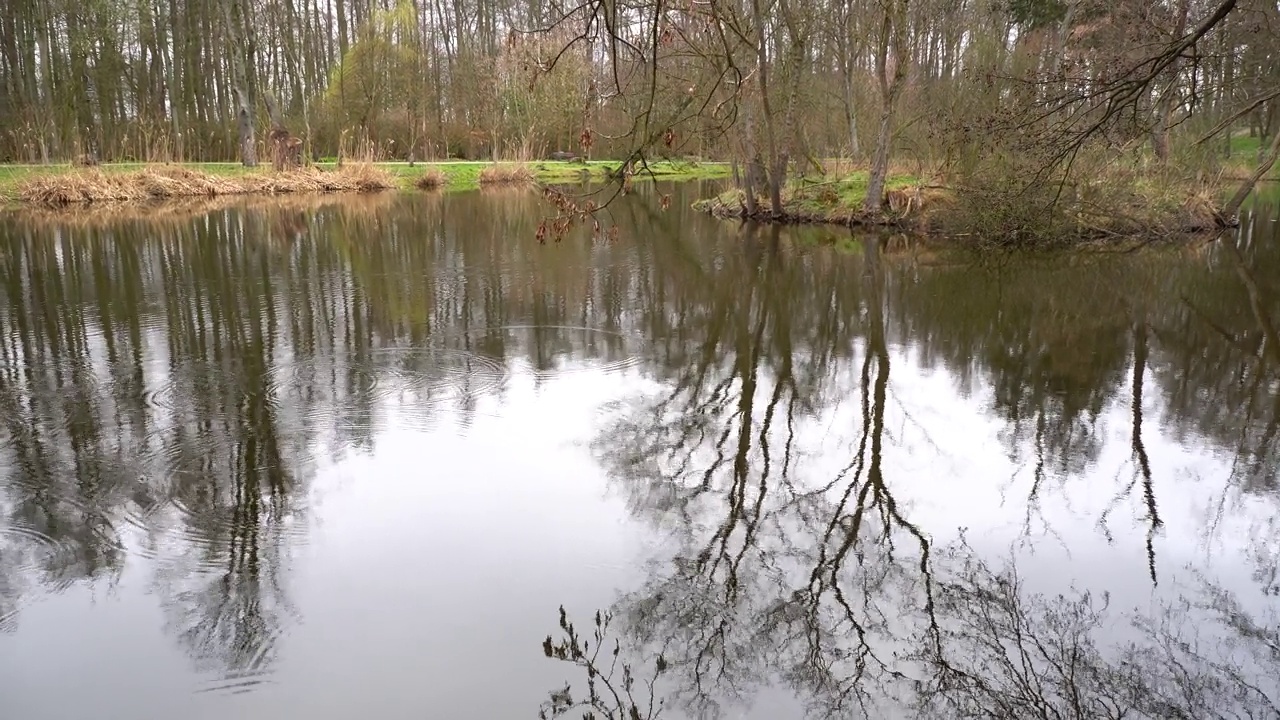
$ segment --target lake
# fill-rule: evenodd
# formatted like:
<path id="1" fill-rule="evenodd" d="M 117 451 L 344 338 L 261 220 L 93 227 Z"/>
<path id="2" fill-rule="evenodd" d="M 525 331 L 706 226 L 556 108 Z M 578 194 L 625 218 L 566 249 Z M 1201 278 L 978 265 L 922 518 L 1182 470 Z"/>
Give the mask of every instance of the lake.
<path id="1" fill-rule="evenodd" d="M 980 256 L 952 242 L 824 228 L 744 228 L 687 210 L 709 187 L 646 185 L 603 210 L 600 233 L 578 226 L 561 241 L 537 241 L 537 226 L 554 212 L 536 193 L 517 191 L 278 200 L 0 217 L 0 717 L 15 720 L 143 719 L 533 718 L 597 696 L 597 717 L 743 717 L 1033 717 L 1050 705 L 1064 717 L 1098 717 L 1123 706 L 1140 716 L 1275 713 L 1280 699 L 1280 343 L 1280 230 L 1271 204 L 1252 207 L 1237 234 L 1218 244 L 1156 244 L 1125 252 Z"/>

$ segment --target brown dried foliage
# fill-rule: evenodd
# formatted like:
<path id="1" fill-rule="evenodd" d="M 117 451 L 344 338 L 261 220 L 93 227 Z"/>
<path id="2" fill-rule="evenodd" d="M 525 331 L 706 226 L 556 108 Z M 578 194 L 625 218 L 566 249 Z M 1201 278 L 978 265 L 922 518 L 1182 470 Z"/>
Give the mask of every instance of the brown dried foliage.
<path id="1" fill-rule="evenodd" d="M 443 188 L 446 184 L 447 180 L 445 175 L 440 169 L 429 169 L 420 177 L 414 183 L 417 188 L 424 190 L 435 190 Z"/>
<path id="2" fill-rule="evenodd" d="M 134 172 L 104 172 L 100 170 L 66 173 L 34 178 L 20 185 L 18 198 L 25 203 L 55 207 L 79 204 L 235 195 L 257 195 L 335 192 L 367 192 L 395 187 L 393 178 L 384 171 L 368 165 L 348 165 L 331 173 L 310 167 L 290 172 L 268 174 L 258 173 L 235 176 L 218 176 L 179 167 L 148 168 Z"/>
<path id="3" fill-rule="evenodd" d="M 496 164 L 485 168 L 479 175 L 478 182 L 482 185 L 524 185 L 534 183 L 535 175 L 529 168 L 522 164 L 508 165 L 500 165 Z"/>

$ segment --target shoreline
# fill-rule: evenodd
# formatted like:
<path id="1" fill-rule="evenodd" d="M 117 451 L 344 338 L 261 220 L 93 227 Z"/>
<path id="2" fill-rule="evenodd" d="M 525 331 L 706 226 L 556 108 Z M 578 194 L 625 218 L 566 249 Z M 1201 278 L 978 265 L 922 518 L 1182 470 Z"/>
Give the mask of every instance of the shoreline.
<path id="1" fill-rule="evenodd" d="M 441 161 L 410 163 L 320 163 L 278 173 L 267 166 L 247 168 L 235 163 L 193 163 L 109 164 L 93 167 L 62 165 L 0 165 L 0 204 L 10 207 L 86 207 L 111 203 L 170 200 L 237 195 L 272 196 L 309 193 L 366 192 L 385 190 L 420 191 L 414 188 L 455 191 L 502 185 L 562 184 L 608 180 L 620 164 L 616 161 L 550 161 L 508 162 Z M 729 177 L 729 167 L 727 163 L 660 161 L 632 176 L 639 180 L 709 180 Z M 423 184 L 425 177 L 434 181 Z"/>
<path id="2" fill-rule="evenodd" d="M 1194 237 L 1238 226 L 1238 218 L 1224 216 L 1221 198 L 1228 192 L 1224 187 L 1191 188 L 1172 185 L 1153 185 L 1147 193 L 1128 192 L 1110 209 L 1099 211 L 1096 205 L 1062 203 L 1051 211 L 1017 208 L 1024 214 L 999 215 L 999 210 L 1016 206 L 1007 202 L 995 212 L 981 204 L 986 198 L 965 201 L 963 193 L 944 185 L 926 184 L 908 174 L 890 175 L 881 209 L 870 212 L 861 206 L 866 186 L 865 173 L 852 172 L 833 180 L 817 181 L 801 178 L 783 190 L 781 214 L 774 214 L 767 198 L 757 197 L 754 211 L 748 209 L 744 190 L 734 189 L 692 203 L 693 209 L 719 219 L 782 226 L 817 225 L 992 240 L 1001 245 L 1071 245 L 1156 239 L 1164 237 Z"/>
<path id="3" fill-rule="evenodd" d="M 847 168 L 839 174 L 795 179 L 784 188 L 782 214 L 774 215 L 763 197 L 750 212 L 742 189 L 730 189 L 692 204 L 694 210 L 720 219 L 771 225 L 818 225 L 974 239 L 1006 246 L 1080 244 L 1203 235 L 1236 225 L 1221 214 L 1221 187 L 1193 187 L 1147 179 L 1147 192 L 1127 192 L 1120 213 L 1087 215 L 1079 210 L 1059 207 L 1043 225 L 1013 213 L 1003 218 L 946 185 L 928 184 L 913 175 L 895 172 L 887 179 L 884 205 L 877 211 L 864 210 L 861 202 L 866 190 L 866 172 Z M 0 165 L 0 210 L 41 209 L 54 212 L 75 209 L 107 210 L 132 205 L 160 206 L 213 198 L 274 198 L 376 193 L 382 191 L 431 192 L 611 181 L 620 163 L 613 161 L 547 161 L 528 162 L 444 161 L 417 163 L 322 163 L 276 173 L 271 167 L 246 168 L 235 163 L 115 164 L 85 168 L 66 165 Z M 628 179 L 677 181 L 730 179 L 731 169 L 727 163 L 659 161 Z"/>

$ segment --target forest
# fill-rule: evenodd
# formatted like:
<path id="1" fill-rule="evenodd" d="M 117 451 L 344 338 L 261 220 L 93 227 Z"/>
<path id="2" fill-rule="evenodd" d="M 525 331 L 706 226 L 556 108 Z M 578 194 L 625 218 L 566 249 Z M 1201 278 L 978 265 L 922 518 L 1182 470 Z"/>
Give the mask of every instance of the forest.
<path id="1" fill-rule="evenodd" d="M 306 158 L 357 156 L 375 160 L 527 159 L 557 152 L 641 163 L 649 159 L 713 159 L 742 165 L 741 181 L 780 215 L 789 177 L 821 175 L 846 165 L 868 171 L 859 189 L 868 208 L 879 207 L 892 174 L 963 190 L 966 209 L 988 226 L 1024 226 L 1035 213 L 1007 208 L 1009 197 L 1026 197 L 1026 208 L 1071 199 L 1077 224 L 1083 208 L 1108 205 L 1100 214 L 1120 215 L 1115 198 L 1173 190 L 1174 206 L 1219 187 L 1225 178 L 1261 177 L 1275 160 L 1280 73 L 1275 5 L 1244 0 L 512 0 L 7 0 L 0 43 L 0 160 L 45 164 L 88 156 L 107 162 L 258 162 L 272 126 L 285 125 L 301 138 Z"/>

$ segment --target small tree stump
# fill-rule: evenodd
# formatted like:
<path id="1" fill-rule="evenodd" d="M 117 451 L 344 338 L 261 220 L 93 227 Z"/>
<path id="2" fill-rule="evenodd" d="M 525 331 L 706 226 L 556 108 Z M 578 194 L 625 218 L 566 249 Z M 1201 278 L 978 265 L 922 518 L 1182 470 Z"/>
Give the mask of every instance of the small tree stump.
<path id="1" fill-rule="evenodd" d="M 274 126 L 267 137 L 272 148 L 274 170 L 279 171 L 300 167 L 302 163 L 302 147 L 303 143 L 301 139 L 292 135 L 284 126 Z"/>

